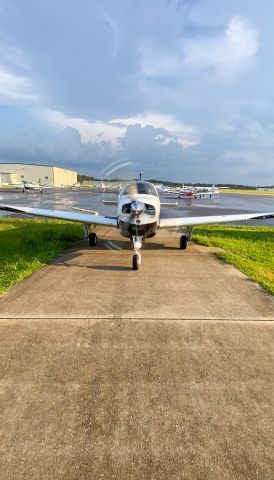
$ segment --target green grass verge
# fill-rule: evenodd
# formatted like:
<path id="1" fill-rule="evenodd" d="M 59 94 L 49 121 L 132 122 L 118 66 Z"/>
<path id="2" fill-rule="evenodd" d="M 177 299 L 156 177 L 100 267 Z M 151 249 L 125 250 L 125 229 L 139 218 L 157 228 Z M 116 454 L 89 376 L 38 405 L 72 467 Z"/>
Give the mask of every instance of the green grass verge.
<path id="1" fill-rule="evenodd" d="M 217 253 L 218 257 L 233 265 L 251 279 L 258 283 L 270 293 L 274 295 L 274 227 L 228 226 L 206 226 L 202 227 L 195 227 L 193 239 L 202 245 L 220 247 L 225 251 L 222 253 Z"/>
<path id="2" fill-rule="evenodd" d="M 220 192 L 226 194 L 241 194 L 260 195 L 270 195 L 274 196 L 274 191 L 269 190 L 265 191 L 261 190 L 235 189 L 220 189 Z"/>
<path id="3" fill-rule="evenodd" d="M 83 229 L 82 225 L 76 223 L 53 220 L 44 220 L 6 219 L 0 219 L 0 295 L 20 280 L 26 277 L 46 263 L 73 242 L 83 237 Z"/>

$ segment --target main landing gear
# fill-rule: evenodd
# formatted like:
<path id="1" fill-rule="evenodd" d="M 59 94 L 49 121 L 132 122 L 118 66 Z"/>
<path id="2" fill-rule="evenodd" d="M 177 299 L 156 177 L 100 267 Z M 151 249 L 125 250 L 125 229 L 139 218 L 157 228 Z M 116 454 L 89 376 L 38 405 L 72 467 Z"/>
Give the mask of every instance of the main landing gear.
<path id="1" fill-rule="evenodd" d="M 186 227 L 186 233 L 180 237 L 179 246 L 180 249 L 185 250 L 187 247 L 188 243 L 191 239 L 193 227 L 191 225 L 190 227 Z"/>
<path id="2" fill-rule="evenodd" d="M 133 270 L 138 270 L 139 266 L 141 263 L 141 253 L 138 251 L 141 249 L 142 245 L 142 241 L 143 237 L 141 236 L 134 236 L 132 237 L 134 252 L 135 252 L 133 256 L 132 262 L 132 266 Z"/>
<path id="3" fill-rule="evenodd" d="M 94 232 L 90 232 L 88 236 L 89 246 L 94 247 L 96 247 L 97 243 L 97 236 Z"/>
<path id="4" fill-rule="evenodd" d="M 188 240 L 186 235 L 183 235 L 180 237 L 179 248 L 184 250 L 185 248 L 186 250 L 187 246 Z"/>
<path id="5" fill-rule="evenodd" d="M 97 243 L 97 237 L 96 233 L 92 232 L 90 232 L 90 226 L 85 224 L 84 226 L 85 236 L 87 239 L 90 247 L 96 247 Z"/>

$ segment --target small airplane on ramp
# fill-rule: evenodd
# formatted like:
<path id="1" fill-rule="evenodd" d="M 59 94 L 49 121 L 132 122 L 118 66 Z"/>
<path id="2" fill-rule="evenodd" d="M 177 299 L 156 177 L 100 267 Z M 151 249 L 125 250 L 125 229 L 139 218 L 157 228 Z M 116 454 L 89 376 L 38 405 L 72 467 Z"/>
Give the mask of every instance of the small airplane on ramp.
<path id="1" fill-rule="evenodd" d="M 33 190 L 41 190 L 42 186 L 39 184 L 35 182 L 22 180 L 22 181 L 17 183 L 13 183 L 9 184 L 9 186 L 13 186 L 17 188 L 21 188 L 26 191 Z"/>
<path id="2" fill-rule="evenodd" d="M 91 225 L 100 225 L 119 229 L 122 236 L 131 239 L 134 252 L 132 262 L 133 270 L 138 270 L 141 260 L 140 250 L 143 242 L 146 238 L 151 238 L 157 234 L 157 230 L 162 228 L 171 229 L 185 228 L 185 233 L 180 236 L 179 245 L 179 249 L 185 250 L 191 238 L 192 230 L 195 225 L 223 223 L 261 219 L 274 218 L 274 212 L 204 216 L 171 218 L 161 218 L 161 206 L 169 206 L 169 204 L 161 204 L 157 190 L 152 183 L 144 181 L 133 181 L 124 186 L 119 195 L 118 201 L 111 201 L 105 203 L 117 204 L 117 216 L 109 216 L 97 215 L 88 211 L 64 211 L 20 206 L 8 205 L 0 205 L 0 210 L 36 216 L 66 220 L 79 222 L 83 224 L 86 236 L 91 247 L 96 247 L 97 243 L 97 237 L 96 233 L 90 230 Z"/>

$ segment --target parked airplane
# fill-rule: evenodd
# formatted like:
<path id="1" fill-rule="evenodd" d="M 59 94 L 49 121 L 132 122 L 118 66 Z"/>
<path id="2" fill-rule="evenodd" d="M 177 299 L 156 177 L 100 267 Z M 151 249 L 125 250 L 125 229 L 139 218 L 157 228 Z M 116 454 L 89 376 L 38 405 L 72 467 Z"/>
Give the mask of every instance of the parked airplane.
<path id="1" fill-rule="evenodd" d="M 161 206 L 159 197 L 156 189 L 153 184 L 143 181 L 134 181 L 124 186 L 119 196 L 118 207 L 116 216 L 107 216 L 71 211 L 63 211 L 7 205 L 0 205 L 0 210 L 2 210 L 30 215 L 46 217 L 80 222 L 84 224 L 85 233 L 91 247 L 95 247 L 97 243 L 97 237 L 96 233 L 90 231 L 90 225 L 101 225 L 110 227 L 119 228 L 121 235 L 132 240 L 134 252 L 132 264 L 134 270 L 137 270 L 141 262 L 141 256 L 140 251 L 143 240 L 155 236 L 159 228 L 171 228 L 185 227 L 185 233 L 180 236 L 179 249 L 186 249 L 188 243 L 191 237 L 193 226 L 203 224 L 242 221 L 254 219 L 274 218 L 274 212 L 260 213 L 204 216 L 172 218 L 161 218 L 160 213 Z"/>
<path id="2" fill-rule="evenodd" d="M 173 189 L 169 188 L 165 191 L 161 190 L 161 193 L 167 195 L 167 197 L 174 198 L 182 199 L 187 198 L 187 199 L 192 198 L 196 199 L 197 198 L 203 198 L 207 197 L 211 198 L 217 194 L 219 193 L 219 191 L 214 185 L 211 187 L 204 187 L 188 186 L 184 186 L 184 185 L 181 187 L 177 187 Z"/>
<path id="3" fill-rule="evenodd" d="M 160 185 L 154 185 L 158 192 L 161 193 L 167 193 L 171 190 L 169 186 L 162 184 Z"/>
<path id="4" fill-rule="evenodd" d="M 200 198 L 208 196 L 211 198 L 213 196 L 220 193 L 219 189 L 215 187 L 214 183 L 212 186 L 213 187 L 204 187 L 200 186 L 198 187 L 194 187 L 194 195 L 196 199 L 199 195 Z"/>
<path id="5" fill-rule="evenodd" d="M 10 186 L 14 186 L 17 188 L 21 188 L 24 190 L 39 190 L 43 187 L 41 185 L 35 182 L 27 181 L 21 180 L 23 181 L 16 183 L 12 183 L 8 185 Z"/>

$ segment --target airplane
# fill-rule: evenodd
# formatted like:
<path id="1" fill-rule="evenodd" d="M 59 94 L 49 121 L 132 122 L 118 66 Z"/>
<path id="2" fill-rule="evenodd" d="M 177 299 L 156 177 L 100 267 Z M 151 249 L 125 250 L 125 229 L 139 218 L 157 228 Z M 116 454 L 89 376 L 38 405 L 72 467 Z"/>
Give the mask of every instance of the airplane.
<path id="1" fill-rule="evenodd" d="M 161 204 L 157 190 L 152 183 L 144 181 L 133 181 L 124 186 L 119 196 L 117 212 L 117 216 L 97 215 L 92 213 L 69 211 L 64 211 L 9 205 L 0 205 L 0 210 L 17 213 L 79 222 L 84 225 L 85 235 L 91 247 L 96 247 L 97 243 L 97 236 L 95 232 L 90 231 L 91 225 L 100 225 L 119 229 L 122 236 L 131 239 L 134 252 L 132 260 L 132 269 L 137 271 L 141 263 L 141 257 L 140 250 L 145 239 L 150 238 L 156 235 L 158 230 L 162 228 L 171 229 L 185 228 L 185 233 L 180 236 L 179 244 L 179 248 L 183 250 L 187 248 L 188 242 L 191 240 L 192 230 L 195 225 L 210 224 L 244 221 L 255 219 L 259 219 L 274 218 L 274 212 L 259 213 L 237 214 L 171 218 L 161 218 Z"/>
<path id="2" fill-rule="evenodd" d="M 204 187 L 200 186 L 198 187 L 194 187 L 194 195 L 196 199 L 199 195 L 200 198 L 208 196 L 211 198 L 213 196 L 220 193 L 219 189 L 213 184 L 212 187 Z"/>
<path id="3" fill-rule="evenodd" d="M 161 190 L 161 193 L 167 195 L 167 197 L 173 198 L 184 199 L 194 198 L 194 199 L 207 197 L 211 198 L 220 192 L 219 191 L 214 185 L 212 187 L 208 187 L 184 186 L 184 184 L 181 188 L 179 187 L 172 189 L 165 190 L 165 191 Z"/>
<path id="4" fill-rule="evenodd" d="M 154 185 L 159 193 L 167 193 L 171 191 L 169 190 L 171 190 L 169 186 L 162 184 L 160 185 Z"/>
<path id="5" fill-rule="evenodd" d="M 22 180 L 23 181 L 16 183 L 12 183 L 8 185 L 10 186 L 14 186 L 17 188 L 21 188 L 24 190 L 39 190 L 43 187 L 41 185 L 35 182 L 28 181 Z"/>

